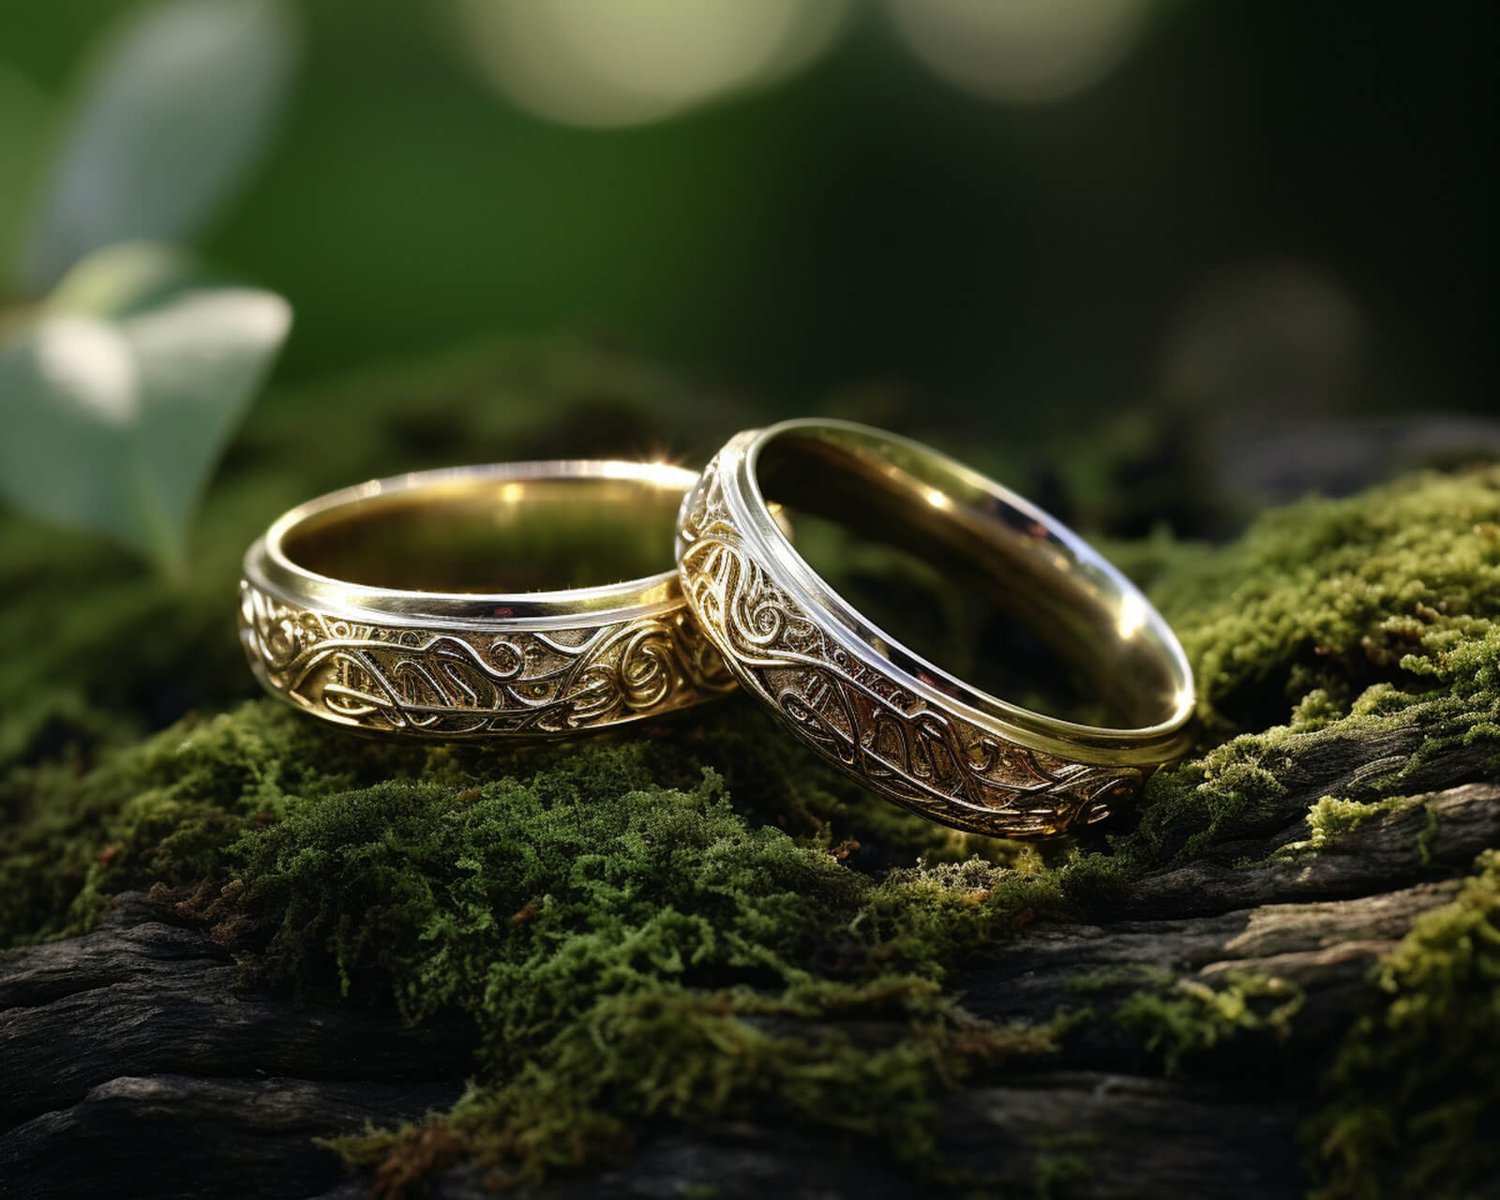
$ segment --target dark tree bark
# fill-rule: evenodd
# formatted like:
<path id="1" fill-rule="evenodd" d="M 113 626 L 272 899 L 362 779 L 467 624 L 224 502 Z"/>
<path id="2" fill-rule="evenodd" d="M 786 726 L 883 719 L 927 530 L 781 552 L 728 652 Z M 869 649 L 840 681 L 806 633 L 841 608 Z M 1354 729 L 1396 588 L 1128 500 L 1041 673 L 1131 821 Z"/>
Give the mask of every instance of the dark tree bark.
<path id="1" fill-rule="evenodd" d="M 949 1164 L 991 1174 L 1001 1187 L 1034 1192 L 1043 1180 L 1059 1195 L 1298 1195 L 1305 1188 L 1295 1130 L 1317 1101 L 1306 1064 L 1326 1057 L 1368 995 L 1368 971 L 1422 913 L 1451 899 L 1456 883 L 1431 881 L 1437 867 L 1459 868 L 1500 837 L 1500 785 L 1469 784 L 1434 793 L 1425 803 L 1375 817 L 1314 855 L 1232 867 L 1306 835 L 1302 819 L 1143 882 L 1123 908 L 1091 923 L 1043 922 L 989 955 L 959 985 L 972 1012 L 998 1020 L 1047 1021 L 1064 1008 L 1093 1010 L 1056 1055 L 948 1096 L 940 1143 Z M 22 1197 L 134 1194 L 173 1196 L 366 1194 L 371 1181 L 346 1178 L 336 1157 L 314 1140 L 417 1118 L 456 1100 L 469 1065 L 470 1031 L 452 1023 L 412 1029 L 354 1006 L 315 1007 L 242 989 L 226 952 L 163 906 L 130 894 L 88 935 L 12 953 L 0 960 L 1 1194 Z M 917 1191 L 917 1182 L 869 1146 L 767 1120 L 650 1132 L 630 1160 L 599 1175 L 551 1181 L 552 1194 L 674 1197 L 704 1186 L 723 1196 L 898 1196 Z M 1148 978 L 1222 983 L 1238 972 L 1279 978 L 1302 990 L 1302 1006 L 1283 1036 L 1239 1041 L 1190 1078 L 1162 1078 L 1160 1059 L 1113 1013 Z M 480 1193 L 485 1179 L 462 1167 L 445 1175 L 437 1190 L 452 1197 Z M 1321 776 L 1284 805 L 1289 817 L 1329 788 Z"/>

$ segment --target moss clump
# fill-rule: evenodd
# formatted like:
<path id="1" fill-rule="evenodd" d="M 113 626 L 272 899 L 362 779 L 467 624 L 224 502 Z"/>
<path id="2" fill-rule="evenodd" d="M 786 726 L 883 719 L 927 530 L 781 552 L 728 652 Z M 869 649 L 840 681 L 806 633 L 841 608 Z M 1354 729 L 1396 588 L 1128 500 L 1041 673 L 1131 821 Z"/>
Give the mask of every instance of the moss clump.
<path id="1" fill-rule="evenodd" d="M 11 817 L 11 832 L 0 854 L 0 944 L 13 945 L 79 932 L 90 927 L 109 898 L 123 890 L 148 886 L 189 887 L 224 877 L 226 849 L 248 828 L 273 825 L 284 817 L 295 798 L 321 795 L 377 776 L 402 754 L 323 734 L 260 701 L 204 721 L 191 718 L 158 735 L 108 755 L 98 767 L 80 776 L 71 761 L 15 769 L 0 779 L 0 794 Z"/>
<path id="2" fill-rule="evenodd" d="M 878 1134 L 898 1154 L 921 1161 L 930 1143 L 937 1091 L 976 1067 L 1052 1048 L 1051 1029 L 998 1027 L 971 1019 L 940 985 L 967 953 L 1060 900 L 1051 874 L 971 858 L 868 875 L 846 866 L 836 828 L 856 825 L 869 799 L 781 740 L 749 703 L 640 736 L 516 748 L 404 747 L 346 738 L 266 699 L 206 721 L 190 721 L 113 755 L 80 780 L 61 768 L 26 771 L 32 814 L 0 862 L 0 919 L 12 942 L 85 929 L 111 894 L 148 884 L 211 924 L 258 981 L 309 996 L 396 1007 L 411 1022 L 459 1013 L 474 1027 L 475 1090 L 443 1123 L 442 1146 L 520 1175 L 622 1146 L 639 1120 L 747 1111 L 760 1103 L 843 1129 Z M 397 1172 L 436 1142 L 431 1128 L 367 1139 L 349 1152 Z M 730 803 L 718 755 L 763 818 L 779 803 L 796 837 Z M 741 751 L 756 744 L 774 748 L 753 761 Z M 874 1045 L 860 1030 L 888 1029 Z M 946 836 L 922 823 L 936 845 Z"/>
<path id="3" fill-rule="evenodd" d="M 930 847 L 936 860 L 952 858 L 955 840 L 949 833 L 881 803 L 777 733 L 767 717 L 740 699 L 666 722 L 648 731 L 567 744 L 418 746 L 353 738 L 310 721 L 266 699 L 205 719 L 190 717 L 161 733 L 107 754 L 93 770 L 82 771 L 73 759 L 14 768 L 0 776 L 0 801 L 11 833 L 0 848 L 0 945 L 15 945 L 84 931 L 113 894 L 159 883 L 174 888 L 227 880 L 227 850 L 248 832 L 272 831 L 304 804 L 400 781 L 461 789 L 549 770 L 567 773 L 579 790 L 606 797 L 629 757 L 633 785 L 694 789 L 709 767 L 743 800 L 736 807 L 747 824 L 777 826 L 809 845 L 850 862 L 867 856 L 849 834 L 880 830 L 879 854 L 909 863 Z M 964 848 L 1003 856 L 1007 844 L 974 839 Z M 1019 849 L 1016 857 L 1041 871 L 1034 857 Z"/>
<path id="4" fill-rule="evenodd" d="M 1055 1196 L 1071 1194 L 1094 1179 L 1095 1172 L 1087 1157 L 1094 1146 L 1095 1139 L 1090 1134 L 1066 1133 L 1052 1134 L 1039 1139 L 1036 1166 L 1036 1182 L 1035 1193 L 1037 1200 L 1051 1200 Z"/>
<path id="5" fill-rule="evenodd" d="M 526 780 L 507 778 L 473 787 L 405 780 L 320 798 L 230 849 L 248 885 L 250 919 L 272 923 L 258 970 L 273 982 L 392 996 L 408 1021 L 456 1010 L 472 1018 L 479 1036 L 477 1087 L 445 1122 L 470 1157 L 524 1171 L 620 1144 L 633 1117 L 699 1117 L 765 1101 L 804 1120 L 900 1138 L 909 1154 L 925 1150 L 932 1085 L 973 1058 L 1044 1050 L 1050 1043 L 1043 1031 L 994 1029 L 970 1023 L 937 986 L 960 941 L 981 937 L 1023 897 L 996 895 L 997 869 L 979 865 L 902 873 L 878 882 L 844 867 L 823 847 L 798 843 L 773 827 L 750 827 L 729 803 L 720 777 L 707 770 L 690 789 L 660 787 L 638 742 L 562 760 Z M 860 1047 L 841 1022 L 891 1020 L 906 1030 L 885 1048 Z M 400 1157 L 405 1138 L 382 1148 Z"/>
<path id="6" fill-rule="evenodd" d="M 1160 575 L 1155 597 L 1177 626 L 1198 673 L 1206 720 L 1220 729 L 1257 729 L 1283 722 L 1289 707 L 1315 697 L 1320 714 L 1349 713 L 1354 700 L 1374 684 L 1386 683 L 1401 691 L 1423 690 L 1453 679 L 1453 655 L 1492 635 L 1500 609 L 1500 472 L 1489 467 L 1451 475 L 1421 473 L 1345 501 L 1311 501 L 1267 513 L 1233 546 L 1218 554 L 1188 558 Z"/>
<path id="7" fill-rule="evenodd" d="M 1374 819 L 1391 812 L 1403 809 L 1417 802 L 1411 797 L 1396 795 L 1377 800 L 1362 801 L 1330 796 L 1322 796 L 1308 809 L 1306 818 L 1309 830 L 1309 838 L 1280 847 L 1276 857 L 1292 857 L 1320 851 Z"/>
<path id="8" fill-rule="evenodd" d="M 1217 844 L 1269 832 L 1295 818 L 1285 798 L 1328 784 L 1343 784 L 1341 799 L 1368 800 L 1495 773 L 1500 761 L 1500 469 L 1486 468 L 1450 475 L 1423 473 L 1345 501 L 1310 501 L 1265 515 L 1240 541 L 1216 554 L 1185 553 L 1178 564 L 1156 566 L 1154 593 L 1196 664 L 1205 736 L 1224 740 L 1149 781 L 1135 830 L 1113 839 L 1113 852 L 1137 871 L 1188 860 Z"/>
<path id="9" fill-rule="evenodd" d="M 1390 683 L 1371 684 L 1336 720 L 1320 715 L 1309 727 L 1293 722 L 1239 735 L 1152 778 L 1141 803 L 1137 828 L 1115 840 L 1115 851 L 1140 870 L 1185 861 L 1220 843 L 1271 832 L 1297 818 L 1287 799 L 1327 785 L 1340 785 L 1346 799 L 1368 801 L 1495 775 L 1500 764 L 1500 630 L 1492 627 L 1473 640 L 1445 650 L 1427 678 L 1415 675 L 1403 688 Z"/>
<path id="10" fill-rule="evenodd" d="M 1482 854 L 1452 903 L 1423 915 L 1377 971 L 1378 1001 L 1355 1024 L 1341 1045 L 1328 1081 L 1330 1105 L 1306 1126 L 1315 1172 L 1323 1182 L 1316 1194 L 1327 1197 L 1454 1196 L 1481 1194 L 1500 1173 L 1500 1145 L 1491 1134 L 1500 1115 L 1500 891 L 1500 851 Z"/>
<path id="11" fill-rule="evenodd" d="M 1328 796 L 1323 796 L 1309 809 L 1307 819 L 1311 834 L 1308 848 L 1319 849 L 1330 841 L 1353 831 L 1373 818 L 1394 810 L 1407 801 L 1405 797 L 1392 797 L 1385 800 L 1365 803 Z"/>
<path id="12" fill-rule="evenodd" d="M 1187 1061 L 1248 1034 L 1275 1039 L 1284 1038 L 1305 999 L 1300 989 L 1283 979 L 1243 972 L 1229 972 L 1220 987 L 1197 979 L 1184 978 L 1133 994 L 1115 1010 L 1115 1020 L 1142 1036 L 1147 1052 L 1160 1055 L 1167 1075 L 1176 1074 Z"/>

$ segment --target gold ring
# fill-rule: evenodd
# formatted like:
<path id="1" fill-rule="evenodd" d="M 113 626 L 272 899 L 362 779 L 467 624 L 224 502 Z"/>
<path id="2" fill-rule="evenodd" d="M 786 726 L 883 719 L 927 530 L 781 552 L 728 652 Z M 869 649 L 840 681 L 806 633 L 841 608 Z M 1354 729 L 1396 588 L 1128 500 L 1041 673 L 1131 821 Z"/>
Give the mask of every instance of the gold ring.
<path id="1" fill-rule="evenodd" d="M 918 442 L 847 422 L 799 420 L 741 433 L 723 447 L 685 499 L 678 523 L 677 558 L 687 604 L 744 689 L 767 704 L 795 735 L 886 797 L 930 819 L 969 831 L 1009 837 L 1042 837 L 1101 819 L 1154 769 L 1180 756 L 1188 746 L 1195 700 L 1192 670 L 1174 633 L 1136 587 L 1064 525 L 995 482 Z M 1084 699 L 1103 714 L 1096 720 L 1075 720 L 1004 700 L 911 647 L 932 642 L 933 606 L 875 589 L 881 617 L 908 637 L 900 641 L 826 582 L 788 538 L 781 524 L 789 517 L 806 551 L 821 521 L 919 561 L 946 597 L 1032 635 L 1031 654 L 1045 682 L 1074 674 Z M 986 668 L 1001 675 L 1023 655 L 1008 648 Z"/>
<path id="2" fill-rule="evenodd" d="M 710 699 L 734 686 L 720 659 L 691 622 L 669 554 L 673 516 L 696 475 L 673 466 L 609 461 L 567 461 L 494 465 L 425 472 L 367 483 L 321 497 L 284 514 L 246 553 L 241 586 L 240 636 L 253 671 L 269 691 L 311 715 L 360 730 L 445 739 L 563 734 L 652 717 Z"/>

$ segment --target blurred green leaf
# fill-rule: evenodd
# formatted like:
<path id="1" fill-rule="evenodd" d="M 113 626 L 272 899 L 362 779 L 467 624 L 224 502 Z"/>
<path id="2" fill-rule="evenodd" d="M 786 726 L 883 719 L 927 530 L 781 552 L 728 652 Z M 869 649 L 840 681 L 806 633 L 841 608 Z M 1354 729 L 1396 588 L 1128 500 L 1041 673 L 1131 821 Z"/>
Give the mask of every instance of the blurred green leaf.
<path id="1" fill-rule="evenodd" d="M 250 288 L 195 283 L 179 257 L 164 249 L 125 245 L 103 251 L 80 263 L 37 314 L 0 342 L 0 417 L 7 435 L 0 439 L 0 491 L 17 506 L 45 519 L 103 534 L 151 557 L 170 574 L 182 569 L 189 526 L 211 471 L 267 374 L 290 328 L 290 306 L 274 293 Z"/>
<path id="2" fill-rule="evenodd" d="M 299 41 L 294 14 L 277 0 L 168 0 L 136 9 L 101 46 L 81 81 L 74 110 L 21 252 L 21 281 L 34 295 L 45 291 L 74 263 L 101 247 L 132 239 L 183 241 L 199 230 L 232 193 L 264 145 L 288 90 Z"/>
<path id="3" fill-rule="evenodd" d="M 203 288 L 214 283 L 190 257 L 180 250 L 150 242 L 125 242 L 94 253 L 75 265 L 58 283 L 42 305 L 46 313 L 119 319 L 159 304 L 171 294 L 194 287 Z"/>

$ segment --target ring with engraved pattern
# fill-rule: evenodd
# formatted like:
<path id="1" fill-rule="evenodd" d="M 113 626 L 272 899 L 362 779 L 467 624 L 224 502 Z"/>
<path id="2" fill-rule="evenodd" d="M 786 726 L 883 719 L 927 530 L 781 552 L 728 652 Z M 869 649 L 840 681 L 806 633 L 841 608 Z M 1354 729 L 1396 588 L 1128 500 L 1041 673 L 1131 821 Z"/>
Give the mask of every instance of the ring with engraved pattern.
<path id="1" fill-rule="evenodd" d="M 270 693 L 323 720 L 369 733 L 444 739 L 566 735 L 660 715 L 717 697 L 734 685 L 719 655 L 699 632 L 685 605 L 669 553 L 675 513 L 696 475 L 670 465 L 613 461 L 555 461 L 480 466 L 424 472 L 366 483 L 316 499 L 285 514 L 247 551 L 241 584 L 240 633 L 251 668 Z"/>
<path id="2" fill-rule="evenodd" d="M 744 690 L 765 703 L 791 732 L 878 793 L 936 822 L 988 835 L 1040 838 L 1098 821 L 1137 791 L 1150 772 L 1185 752 L 1195 701 L 1193 673 L 1175 634 L 1137 588 L 1078 536 L 1015 493 L 937 451 L 905 438 L 844 421 L 797 420 L 739 434 L 723 447 L 685 499 L 678 521 L 677 559 L 686 601 Z M 855 534 L 881 552 L 902 552 L 971 626 L 1019 631 L 1007 651 L 949 661 L 931 636 L 946 605 L 920 600 L 912 589 L 869 593 L 872 603 L 857 607 L 805 558 L 821 527 Z M 1024 658 L 1043 682 L 1072 681 L 1088 719 L 1061 714 L 997 694 L 1016 684 L 1015 662 Z"/>

